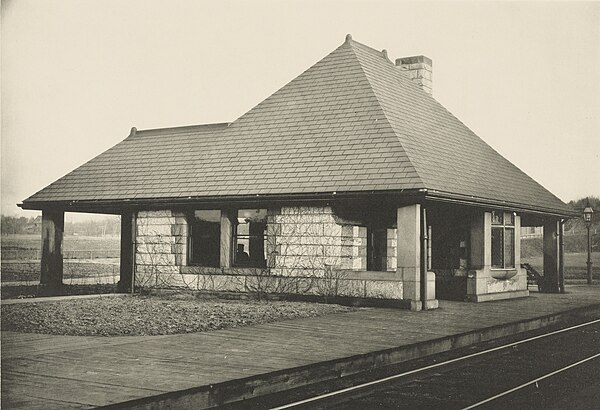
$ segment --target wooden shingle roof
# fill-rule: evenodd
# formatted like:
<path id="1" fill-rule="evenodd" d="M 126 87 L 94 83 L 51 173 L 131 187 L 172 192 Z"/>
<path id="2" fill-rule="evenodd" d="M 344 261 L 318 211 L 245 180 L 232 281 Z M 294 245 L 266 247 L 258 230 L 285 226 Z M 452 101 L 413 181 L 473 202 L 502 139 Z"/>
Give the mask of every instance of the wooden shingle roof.
<path id="1" fill-rule="evenodd" d="M 491 148 L 428 94 L 408 78 L 407 74 L 379 52 L 348 38 L 342 45 L 275 93 L 232 123 L 173 128 L 132 132 L 125 140 L 25 200 L 22 207 L 36 209 L 52 204 L 76 201 L 104 202 L 191 199 L 226 197 L 304 195 L 328 193 L 390 191 L 401 192 L 424 191 L 431 197 L 459 198 L 463 201 L 508 206 L 558 214 L 570 214 L 569 207 Z"/>

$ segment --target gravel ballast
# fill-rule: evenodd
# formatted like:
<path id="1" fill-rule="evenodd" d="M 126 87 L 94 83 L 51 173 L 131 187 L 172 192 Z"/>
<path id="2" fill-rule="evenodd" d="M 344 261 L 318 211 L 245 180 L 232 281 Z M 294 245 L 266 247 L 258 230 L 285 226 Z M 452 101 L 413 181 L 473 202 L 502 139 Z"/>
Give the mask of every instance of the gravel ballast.
<path id="1" fill-rule="evenodd" d="M 274 301 L 204 300 L 199 299 L 181 300 L 160 296 L 133 296 L 118 298 L 103 298 L 9 305 L 3 305 L 1 309 L 2 330 L 46 334 L 86 336 L 117 336 L 162 335 L 199 332 L 265 323 L 296 318 L 321 316 L 328 314 L 348 312 L 357 309 L 338 305 L 297 302 Z"/>

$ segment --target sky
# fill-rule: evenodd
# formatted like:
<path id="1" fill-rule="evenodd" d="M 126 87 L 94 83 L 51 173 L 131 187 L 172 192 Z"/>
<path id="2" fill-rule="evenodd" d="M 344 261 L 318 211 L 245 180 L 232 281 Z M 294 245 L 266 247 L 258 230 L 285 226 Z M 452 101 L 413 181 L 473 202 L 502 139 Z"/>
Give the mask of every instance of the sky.
<path id="1" fill-rule="evenodd" d="M 228 1 L 2 0 L 1 16 L 1 208 L 3 215 L 36 215 L 19 209 L 16 204 L 125 138 L 133 125 L 139 129 L 233 121 L 342 44 L 348 32 L 357 41 L 377 49 L 387 49 L 390 59 L 421 54 L 433 59 L 433 96 L 488 144 L 564 201 L 600 194 L 600 2 L 410 2 L 386 1 Z"/>

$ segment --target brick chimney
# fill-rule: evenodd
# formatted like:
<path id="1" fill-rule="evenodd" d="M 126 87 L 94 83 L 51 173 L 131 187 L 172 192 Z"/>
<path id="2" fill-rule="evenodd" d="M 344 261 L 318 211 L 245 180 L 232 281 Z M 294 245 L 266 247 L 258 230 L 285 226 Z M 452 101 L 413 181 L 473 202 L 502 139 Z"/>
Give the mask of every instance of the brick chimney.
<path id="1" fill-rule="evenodd" d="M 395 65 L 406 71 L 410 78 L 420 86 L 426 92 L 431 95 L 432 93 L 432 61 L 429 57 L 422 56 L 416 56 L 400 58 L 396 59 Z"/>

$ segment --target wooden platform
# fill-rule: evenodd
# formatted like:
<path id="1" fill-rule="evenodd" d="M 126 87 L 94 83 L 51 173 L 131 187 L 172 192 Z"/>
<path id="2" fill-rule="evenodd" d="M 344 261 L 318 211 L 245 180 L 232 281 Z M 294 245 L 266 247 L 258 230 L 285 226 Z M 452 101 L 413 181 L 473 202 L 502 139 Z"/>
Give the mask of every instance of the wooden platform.
<path id="1" fill-rule="evenodd" d="M 527 298 L 474 304 L 470 303 L 441 301 L 439 310 L 422 312 L 388 309 L 366 308 L 356 312 L 195 334 L 146 337 L 92 337 L 58 336 L 2 332 L 2 408 L 88 408 L 266 373 L 425 341 L 507 323 L 520 321 L 600 303 L 600 286 L 573 286 L 567 288 L 567 294 L 533 294 Z"/>

